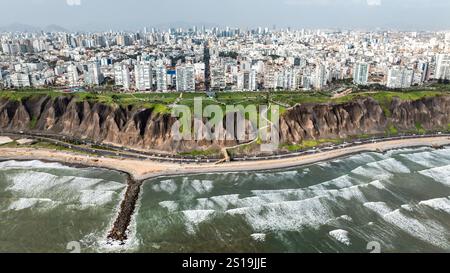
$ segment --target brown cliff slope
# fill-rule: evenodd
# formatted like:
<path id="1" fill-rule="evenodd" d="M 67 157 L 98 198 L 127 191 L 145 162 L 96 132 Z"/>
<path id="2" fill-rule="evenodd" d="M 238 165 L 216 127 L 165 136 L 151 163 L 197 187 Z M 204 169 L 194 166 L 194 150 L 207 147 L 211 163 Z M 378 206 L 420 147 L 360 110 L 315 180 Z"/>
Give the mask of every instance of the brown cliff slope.
<path id="1" fill-rule="evenodd" d="M 72 97 L 64 96 L 53 98 L 46 96 L 35 96 L 19 101 L 0 99 L 0 130 L 15 132 L 19 131 L 32 132 L 42 132 L 63 135 L 143 149 L 154 149 L 163 151 L 174 152 L 213 147 L 217 148 L 223 146 L 224 142 L 205 141 L 197 142 L 183 142 L 174 141 L 171 131 L 172 126 L 177 120 L 166 114 L 157 113 L 150 109 L 144 109 L 131 106 L 114 106 L 78 100 Z M 280 120 L 280 137 L 282 143 L 299 143 L 304 140 L 315 139 L 328 139 L 343 138 L 362 135 L 376 135 L 385 134 L 391 127 L 400 132 L 413 132 L 419 129 L 430 131 L 448 130 L 450 122 L 450 96 L 436 96 L 413 101 L 405 101 L 394 99 L 386 105 L 382 105 L 372 98 L 362 98 L 354 101 L 338 104 L 304 104 L 293 107 L 284 113 Z"/>

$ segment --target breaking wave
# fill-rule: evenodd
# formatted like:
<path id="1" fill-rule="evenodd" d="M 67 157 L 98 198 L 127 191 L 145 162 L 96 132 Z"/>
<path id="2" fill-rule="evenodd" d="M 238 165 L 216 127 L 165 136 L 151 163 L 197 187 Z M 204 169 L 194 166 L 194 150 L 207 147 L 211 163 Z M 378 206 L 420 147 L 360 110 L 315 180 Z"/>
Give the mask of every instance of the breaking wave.
<path id="1" fill-rule="evenodd" d="M 448 214 L 450 214 L 450 197 L 446 197 L 448 198 L 440 198 L 432 199 L 420 202 L 419 205 L 423 205 L 431 208 L 435 210 L 444 212 Z"/>
<path id="2" fill-rule="evenodd" d="M 0 163 L 0 217 L 6 221 L 0 221 L 0 239 L 5 242 L 8 251 L 19 252 L 46 252 L 50 251 L 65 252 L 68 241 L 79 241 L 82 245 L 82 251 L 96 252 L 99 241 L 106 237 L 106 231 L 111 227 L 107 224 L 114 219 L 114 209 L 118 206 L 121 196 L 125 194 L 126 181 L 124 176 L 117 172 L 93 168 L 74 168 L 65 166 L 58 163 L 47 163 L 39 161 L 6 161 Z M 19 239 L 20 245 L 16 243 Z"/>
<path id="3" fill-rule="evenodd" d="M 11 161 L 6 161 L 0 162 L 0 169 L 2 170 L 15 169 L 74 169 L 74 168 L 63 165 L 59 163 L 49 163 L 36 160 L 30 161 L 21 161 L 9 160 Z"/>
<path id="4" fill-rule="evenodd" d="M 350 247 L 351 243 L 349 236 L 349 232 L 345 230 L 339 229 L 338 230 L 334 230 L 330 232 L 329 231 L 329 235 L 341 243 Z"/>
<path id="5" fill-rule="evenodd" d="M 433 168 L 421 171 L 418 172 L 423 175 L 431 178 L 438 182 L 443 184 L 447 186 L 450 186 L 450 165 L 445 165 L 447 166 Z"/>
<path id="6" fill-rule="evenodd" d="M 156 205 L 162 210 L 161 215 L 173 215 L 167 226 L 170 230 L 170 223 L 177 223 L 180 216 L 185 230 L 191 237 L 204 236 L 203 232 L 214 232 L 209 235 L 222 241 L 229 236 L 248 238 L 248 244 L 258 243 L 263 245 L 270 242 L 266 239 L 269 235 L 271 244 L 275 240 L 291 251 L 298 250 L 297 240 L 304 245 L 312 245 L 315 250 L 326 251 L 328 245 L 331 251 L 346 250 L 360 246 L 362 241 L 379 241 L 390 251 L 408 244 L 415 244 L 418 249 L 449 249 L 449 243 L 444 234 L 449 234 L 450 226 L 444 224 L 450 220 L 435 218 L 450 214 L 450 199 L 436 194 L 445 194 L 440 188 L 426 193 L 427 185 L 435 180 L 445 185 L 449 184 L 450 171 L 448 150 L 433 150 L 429 148 L 401 149 L 383 154 L 375 153 L 366 153 L 299 168 L 282 171 L 226 174 L 222 176 L 201 175 L 151 182 L 152 187 L 147 187 L 143 198 L 150 198 L 152 192 L 166 192 L 170 196 L 157 201 Z M 145 232 L 145 227 L 138 225 L 138 232 Z M 311 242 L 307 236 L 319 236 Z M 410 236 L 407 242 L 402 242 L 405 235 Z M 208 225 L 199 229 L 202 222 Z M 329 241 L 319 243 L 320 239 Z M 437 198 L 428 198 L 433 195 Z"/>

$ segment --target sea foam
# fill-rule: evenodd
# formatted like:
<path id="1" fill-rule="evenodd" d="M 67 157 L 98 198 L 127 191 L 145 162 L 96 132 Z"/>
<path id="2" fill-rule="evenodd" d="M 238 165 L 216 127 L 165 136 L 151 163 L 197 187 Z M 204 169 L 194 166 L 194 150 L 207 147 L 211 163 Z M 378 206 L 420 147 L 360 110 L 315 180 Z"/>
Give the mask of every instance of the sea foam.
<path id="1" fill-rule="evenodd" d="M 399 161 L 393 158 L 383 160 L 369 163 L 364 166 L 361 166 L 351 171 L 352 173 L 356 174 L 373 179 L 379 180 L 391 178 L 394 173 L 410 173 L 409 168 Z"/>
<path id="2" fill-rule="evenodd" d="M 216 212 L 213 210 L 187 210 L 182 212 L 185 219 L 186 231 L 187 229 L 188 233 L 195 234 L 196 227 L 201 223 L 211 218 L 211 216 Z"/>
<path id="3" fill-rule="evenodd" d="M 386 215 L 386 214 L 390 213 L 395 209 L 393 209 L 384 202 L 367 202 L 363 204 L 363 205 L 369 209 L 382 216 Z"/>
<path id="4" fill-rule="evenodd" d="M 393 225 L 399 228 L 413 237 L 414 237 L 438 247 L 448 250 L 450 247 L 450 240 L 447 229 L 437 222 L 436 221 L 419 219 L 410 217 L 406 215 L 399 209 L 398 209 L 387 214 L 383 215 L 383 219 Z"/>
<path id="5" fill-rule="evenodd" d="M 439 211 L 445 212 L 448 214 L 450 214 L 450 197 L 446 198 L 439 198 L 423 201 L 420 202 L 419 205 L 423 205 Z"/>
<path id="6" fill-rule="evenodd" d="M 50 199 L 40 198 L 19 198 L 11 203 L 7 209 L 8 210 L 13 210 L 17 211 L 32 208 L 49 208 L 54 206 L 56 202 Z"/>
<path id="7" fill-rule="evenodd" d="M 449 164 L 450 160 L 445 158 L 441 155 L 435 151 L 431 152 L 430 151 L 426 151 L 426 152 L 415 153 L 411 154 L 402 154 L 401 156 L 407 160 L 428 168 L 431 168 L 443 165 Z"/>
<path id="8" fill-rule="evenodd" d="M 112 191 L 105 191 L 85 190 L 80 191 L 81 195 L 79 198 L 79 201 L 82 205 L 86 207 L 93 206 L 102 206 L 107 204 L 113 201 L 114 196 L 118 195 L 117 194 L 116 192 Z"/>
<path id="9" fill-rule="evenodd" d="M 262 206 L 235 209 L 225 212 L 232 215 L 240 215 L 245 218 L 248 223 L 252 226 L 254 230 L 261 232 L 275 230 L 290 230 L 295 231 L 307 227 L 317 227 L 324 224 L 330 219 L 334 217 L 333 212 L 330 206 L 320 198 L 313 198 L 308 200 L 296 201 L 289 201 L 278 203 L 273 203 Z"/>
<path id="10" fill-rule="evenodd" d="M 266 234 L 262 233 L 255 233 L 250 235 L 252 239 L 258 242 L 264 242 L 266 238 Z"/>
<path id="11" fill-rule="evenodd" d="M 167 180 L 164 180 L 154 184 L 152 187 L 152 189 L 156 192 L 166 192 L 170 194 L 172 194 L 176 192 L 178 188 L 178 187 L 175 181 L 171 179 Z"/>
<path id="12" fill-rule="evenodd" d="M 31 202 L 48 199 L 61 204 L 67 204 L 74 208 L 78 203 L 81 209 L 89 207 L 105 205 L 113 200 L 119 190 L 125 188 L 125 184 L 116 182 L 90 178 L 69 176 L 59 176 L 39 171 L 33 171 L 27 170 L 20 173 L 7 176 L 8 185 L 6 190 L 12 192 L 15 197 L 29 199 L 28 201 L 21 201 L 17 204 L 11 204 L 14 208 L 23 206 L 27 202 L 32 206 Z"/>
<path id="13" fill-rule="evenodd" d="M 43 162 L 38 160 L 26 161 L 21 161 L 9 160 L 11 161 L 6 161 L 0 162 L 0 169 L 4 170 L 11 169 L 74 169 L 74 168 L 63 165 L 59 163 L 51 163 Z"/>
<path id="14" fill-rule="evenodd" d="M 350 246 L 351 244 L 351 242 L 349 238 L 349 232 L 345 230 L 339 229 L 338 230 L 334 230 L 330 232 L 329 231 L 329 235 L 341 243 L 345 245 Z"/>
<path id="15" fill-rule="evenodd" d="M 439 182 L 445 185 L 450 186 L 450 165 L 445 165 L 447 166 L 438 167 L 426 170 L 420 171 L 418 172 L 423 175 L 431 178 L 438 182 Z"/>

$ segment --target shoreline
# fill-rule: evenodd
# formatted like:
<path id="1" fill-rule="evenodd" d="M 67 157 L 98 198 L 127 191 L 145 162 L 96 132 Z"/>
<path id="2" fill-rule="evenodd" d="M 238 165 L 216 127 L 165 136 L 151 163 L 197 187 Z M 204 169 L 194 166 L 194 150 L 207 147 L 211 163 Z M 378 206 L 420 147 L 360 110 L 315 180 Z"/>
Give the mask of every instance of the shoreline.
<path id="1" fill-rule="evenodd" d="M 0 161 L 15 160 L 22 161 L 39 160 L 45 162 L 54 162 L 69 166 L 101 168 L 121 172 L 129 176 L 132 181 L 141 182 L 159 177 L 163 177 L 183 175 L 193 175 L 203 173 L 217 173 L 259 171 L 266 171 L 298 167 L 317 163 L 366 152 L 378 152 L 382 153 L 391 150 L 407 148 L 424 147 L 441 147 L 450 145 L 450 136 L 431 136 L 396 140 L 389 140 L 349 147 L 339 148 L 332 150 L 278 159 L 267 159 L 255 161 L 233 161 L 224 163 L 217 165 L 213 163 L 178 163 L 160 162 L 149 160 L 123 159 L 117 158 L 109 158 L 85 155 L 74 152 L 58 151 L 46 149 L 24 148 L 0 148 Z"/>

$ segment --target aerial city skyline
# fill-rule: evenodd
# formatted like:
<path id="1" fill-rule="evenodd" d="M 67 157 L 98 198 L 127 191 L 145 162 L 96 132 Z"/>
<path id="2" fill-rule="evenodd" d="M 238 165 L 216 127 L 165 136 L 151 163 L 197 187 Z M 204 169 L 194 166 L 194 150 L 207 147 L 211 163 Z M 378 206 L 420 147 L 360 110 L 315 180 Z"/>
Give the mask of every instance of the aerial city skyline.
<path id="1" fill-rule="evenodd" d="M 410 30 L 441 30 L 450 28 L 450 19 L 446 16 L 450 6 L 450 2 L 443 0 L 307 0 L 247 0 L 243 1 L 235 0 L 222 1 L 218 0 L 174 0 L 169 2 L 132 0 L 128 1 L 116 0 L 21 0 L 17 1 L 1 0 L 0 4 L 7 5 L 8 12 L 4 13 L 0 19 L 0 28 L 12 29 L 25 25 L 29 25 L 39 28 L 44 28 L 50 25 L 58 25 L 70 31 L 88 31 L 121 30 L 135 31 L 147 27 L 186 27 L 196 25 L 249 28 L 270 26 L 301 28 L 385 29 Z M 20 19 L 14 14 L 21 14 Z"/>
<path id="2" fill-rule="evenodd" d="M 345 84 L 351 83 L 356 86 L 382 86 L 393 89 L 402 89 L 450 80 L 450 32 L 411 32 L 377 31 L 373 32 L 349 31 L 274 29 L 268 27 L 245 30 L 238 28 L 210 28 L 193 26 L 189 28 L 171 28 L 167 30 L 147 29 L 137 32 L 104 32 L 92 33 L 44 32 L 6 32 L 0 35 L 0 83 L 4 88 L 55 87 L 112 88 L 118 92 L 160 91 L 212 91 L 319 90 L 338 91 Z"/>

